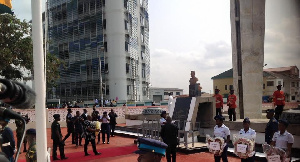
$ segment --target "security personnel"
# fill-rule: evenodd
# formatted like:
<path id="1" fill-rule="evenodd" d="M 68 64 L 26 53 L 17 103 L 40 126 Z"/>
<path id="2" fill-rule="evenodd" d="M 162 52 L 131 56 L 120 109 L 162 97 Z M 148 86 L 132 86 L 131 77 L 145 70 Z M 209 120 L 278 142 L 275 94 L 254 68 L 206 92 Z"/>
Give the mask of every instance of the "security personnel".
<path id="1" fill-rule="evenodd" d="M 135 153 L 139 154 L 137 161 L 142 162 L 161 162 L 161 158 L 166 155 L 166 149 L 168 146 L 168 145 L 164 143 L 153 139 L 143 138 L 138 138 L 138 149 Z"/>
<path id="2" fill-rule="evenodd" d="M 275 118 L 277 121 L 280 117 L 282 113 L 283 109 L 285 105 L 285 98 L 283 90 L 282 92 L 281 89 L 282 85 L 278 85 L 277 88 L 277 92 L 276 90 L 273 94 L 273 100 L 275 107 L 276 105 L 275 112 Z"/>
<path id="3" fill-rule="evenodd" d="M 29 129 L 26 131 L 26 135 L 28 140 L 29 146 L 28 151 L 25 156 L 26 158 L 26 162 L 37 162 L 37 158 L 36 143 L 36 130 L 34 129 Z"/>
<path id="4" fill-rule="evenodd" d="M 13 157 L 16 150 L 14 136 L 12 130 L 8 127 L 8 123 L 10 120 L 11 119 L 7 118 L 0 117 L 0 123 L 2 127 L 1 133 L 2 135 L 2 152 L 4 152 L 9 160 L 10 162 L 14 162 L 14 157 Z"/>
<path id="5" fill-rule="evenodd" d="M 239 132 L 240 135 L 243 135 L 247 137 L 248 135 L 248 138 L 254 138 L 255 140 L 256 134 L 255 130 L 251 129 L 250 126 L 250 122 L 249 118 L 245 118 L 243 121 L 243 130 L 242 128 Z M 241 159 L 241 162 L 254 162 L 255 154 L 251 157 L 246 158 L 248 159 Z"/>
<path id="6" fill-rule="evenodd" d="M 214 156 L 215 162 L 220 162 L 222 157 L 222 161 L 224 162 L 228 162 L 227 155 L 228 144 L 230 140 L 230 131 L 228 127 L 223 124 L 223 122 L 225 119 L 223 116 L 219 115 L 218 115 L 214 117 L 214 118 L 216 122 L 216 126 L 214 128 L 214 137 L 219 137 L 223 138 L 226 144 L 226 145 L 223 149 L 222 155 L 220 156 Z"/>
<path id="7" fill-rule="evenodd" d="M 64 137 L 63 141 L 65 144 L 65 140 L 72 134 L 72 144 L 75 144 L 75 138 L 74 127 L 74 123 L 72 115 L 72 109 L 70 108 L 67 109 L 68 113 L 66 117 L 67 128 L 67 132 L 68 132 L 66 136 Z"/>
<path id="8" fill-rule="evenodd" d="M 168 116 L 166 120 L 167 122 L 166 124 L 162 126 L 161 132 L 161 136 L 163 140 L 168 146 L 166 150 L 166 154 L 167 160 L 169 162 L 171 162 L 171 154 L 172 156 L 172 162 L 176 162 L 176 147 L 178 143 L 178 129 L 176 125 L 172 123 L 172 120 L 170 116 Z"/>
<path id="9" fill-rule="evenodd" d="M 286 153 L 288 158 L 291 158 L 291 152 L 292 146 L 294 142 L 294 138 L 292 134 L 286 131 L 287 128 L 289 124 L 287 120 L 285 120 L 281 119 L 280 121 L 279 119 L 279 123 L 278 127 L 279 131 L 275 133 L 272 139 L 271 145 L 282 149 L 287 152 Z"/>
<path id="10" fill-rule="evenodd" d="M 23 134 L 24 130 L 23 127 L 24 123 L 23 125 L 23 120 L 17 119 L 15 119 L 16 129 L 17 143 L 17 148 L 19 147 L 21 143 L 20 144 Z M 26 147 L 25 147 L 23 152 L 24 152 L 28 151 L 26 149 Z M 24 138 L 24 143 L 26 139 L 27 138 Z M 17 113 L 20 114 L 20 112 Z"/>
<path id="11" fill-rule="evenodd" d="M 114 111 L 113 109 L 110 110 L 112 111 L 108 114 L 110 118 L 110 123 L 111 133 L 111 137 L 115 137 L 114 136 L 115 132 L 114 134 L 116 123 L 117 125 L 116 119 L 118 116 Z"/>
<path id="12" fill-rule="evenodd" d="M 51 136 L 53 140 L 53 160 L 59 160 L 59 158 L 57 158 L 57 145 L 59 148 L 60 152 L 60 156 L 62 160 L 65 159 L 67 159 L 67 157 L 65 157 L 64 150 L 64 143 L 62 139 L 62 137 L 60 125 L 59 123 L 60 119 L 60 115 L 58 114 L 54 114 L 53 116 L 55 120 L 54 121 L 51 126 Z"/>
<path id="13" fill-rule="evenodd" d="M 88 117 L 87 110 L 85 109 L 83 109 L 83 114 L 80 116 L 84 119 L 82 120 L 87 120 L 87 115 Z"/>
<path id="14" fill-rule="evenodd" d="M 215 89 L 215 94 L 216 95 L 212 96 L 216 98 L 216 115 L 222 115 L 223 103 L 223 99 L 222 95 L 219 94 L 220 89 L 219 91 L 219 89 Z"/>
<path id="15" fill-rule="evenodd" d="M 237 98 L 235 94 L 234 96 L 234 91 L 232 88 L 230 91 L 230 95 L 228 96 L 227 103 L 228 107 L 229 105 L 228 113 L 230 121 L 232 121 L 232 117 L 233 117 L 233 121 L 236 121 L 236 112 L 235 110 L 237 106 L 236 103 Z"/>
<path id="16" fill-rule="evenodd" d="M 266 127 L 265 130 L 265 143 L 266 141 L 269 145 L 270 144 L 274 133 L 278 131 L 278 123 L 276 119 L 274 117 L 274 111 L 275 113 L 274 109 L 269 109 L 267 110 L 267 114 L 266 116 L 268 120 L 269 118 L 269 122 L 268 122 Z"/>
<path id="17" fill-rule="evenodd" d="M 83 128 L 82 123 L 84 121 L 82 117 L 80 116 L 80 112 L 78 111 L 76 111 L 76 116 L 74 118 L 75 132 L 74 130 L 75 138 L 75 143 L 77 148 L 79 143 L 79 146 L 82 146 L 82 136 L 81 136 L 83 132 Z"/>

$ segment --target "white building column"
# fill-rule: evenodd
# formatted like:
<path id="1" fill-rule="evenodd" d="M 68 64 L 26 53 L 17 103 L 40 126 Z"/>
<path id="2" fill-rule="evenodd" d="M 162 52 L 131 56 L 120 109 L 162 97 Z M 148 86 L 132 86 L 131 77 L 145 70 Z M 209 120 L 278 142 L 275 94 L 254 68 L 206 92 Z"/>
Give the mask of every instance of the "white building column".
<path id="1" fill-rule="evenodd" d="M 107 52 L 106 53 L 108 65 L 108 72 L 109 70 L 108 77 L 109 93 L 110 99 L 116 99 L 117 96 L 119 100 L 127 100 L 127 90 L 126 65 L 125 42 L 125 26 L 124 19 L 125 21 L 124 10 L 124 2 L 117 0 L 110 0 L 106 2 L 105 7 L 106 29 Z"/>
<path id="2" fill-rule="evenodd" d="M 247 117 L 252 118 L 261 118 L 262 97 L 263 85 L 263 74 L 264 52 L 264 45 L 265 23 L 265 0 L 230 0 L 230 9 L 232 40 L 232 52 L 233 74 L 233 78 L 235 93 L 239 99 L 237 100 L 238 108 L 236 109 L 237 115 L 237 119 L 240 114 L 241 118 Z"/>

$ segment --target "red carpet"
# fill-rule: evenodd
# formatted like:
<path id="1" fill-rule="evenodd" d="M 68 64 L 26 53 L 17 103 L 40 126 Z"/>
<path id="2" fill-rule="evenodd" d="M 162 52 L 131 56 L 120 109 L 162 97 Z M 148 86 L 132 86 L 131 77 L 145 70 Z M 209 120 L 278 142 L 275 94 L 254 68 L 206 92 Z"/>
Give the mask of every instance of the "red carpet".
<path id="1" fill-rule="evenodd" d="M 98 149 L 98 152 L 102 153 L 100 154 L 102 155 L 94 155 L 91 144 L 87 146 L 89 150 L 88 153 L 90 154 L 89 156 L 85 156 L 83 150 L 80 152 L 67 153 L 66 156 L 69 158 L 65 160 L 58 160 L 56 161 L 71 162 L 75 162 L 91 160 L 104 158 L 111 157 L 121 156 L 124 155 L 131 154 L 135 151 L 137 150 L 137 146 L 133 144 L 133 145 L 122 147 L 114 147 L 112 148 Z M 26 162 L 26 160 L 25 159 L 21 159 L 17 161 L 20 162 Z M 59 150 L 58 149 L 58 153 L 59 155 Z M 51 160 L 52 162 L 52 158 L 51 156 Z M 59 156 L 57 157 L 60 158 Z"/>

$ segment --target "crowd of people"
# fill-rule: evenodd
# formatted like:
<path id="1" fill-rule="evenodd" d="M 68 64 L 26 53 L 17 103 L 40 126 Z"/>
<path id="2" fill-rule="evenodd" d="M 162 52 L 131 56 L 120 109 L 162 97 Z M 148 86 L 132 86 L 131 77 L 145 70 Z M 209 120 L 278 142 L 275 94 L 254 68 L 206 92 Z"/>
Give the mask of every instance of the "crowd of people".
<path id="1" fill-rule="evenodd" d="M 67 134 L 62 138 L 61 130 L 59 122 L 60 120 L 60 115 L 58 114 L 53 115 L 54 119 L 55 119 L 51 126 L 51 135 L 53 142 L 53 153 L 52 151 L 53 160 L 60 160 L 57 156 L 57 147 L 59 147 L 61 160 L 69 158 L 65 156 L 64 151 L 65 141 L 71 136 L 72 140 L 72 144 L 75 144 L 75 147 L 83 146 L 82 143 L 82 137 L 85 141 L 84 146 L 84 150 L 85 156 L 89 156 L 88 146 L 91 142 L 93 151 L 95 155 L 100 155 L 101 153 L 97 151 L 96 144 L 96 137 L 98 137 L 97 144 L 100 144 L 100 131 L 102 135 L 102 144 L 110 144 L 110 137 L 115 137 L 115 132 L 114 134 L 116 124 L 117 124 L 116 120 L 118 116 L 112 108 L 109 113 L 105 112 L 101 115 L 100 115 L 99 111 L 96 111 L 96 107 L 94 104 L 93 111 L 90 115 L 86 109 L 84 109 L 82 114 L 80 114 L 80 111 L 76 111 L 76 115 L 73 117 L 71 108 L 68 108 L 68 113 L 66 117 L 67 129 Z M 97 127 L 97 121 L 99 125 L 101 121 L 101 132 L 99 127 Z"/>

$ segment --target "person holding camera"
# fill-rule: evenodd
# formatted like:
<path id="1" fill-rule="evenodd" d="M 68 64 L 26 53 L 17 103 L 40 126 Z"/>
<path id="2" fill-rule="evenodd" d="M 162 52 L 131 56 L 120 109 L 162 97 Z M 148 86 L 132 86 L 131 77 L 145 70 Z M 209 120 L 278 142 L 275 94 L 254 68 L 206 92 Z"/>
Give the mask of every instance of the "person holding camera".
<path id="1" fill-rule="evenodd" d="M 110 126 L 109 121 L 110 123 L 110 117 L 108 115 L 106 111 L 104 113 L 103 111 L 103 115 L 100 118 L 100 122 L 102 122 L 101 126 L 102 138 L 102 143 L 105 144 L 105 134 L 107 134 L 107 144 L 109 144 L 110 130 Z"/>
<path id="2" fill-rule="evenodd" d="M 14 137 L 13 132 L 8 126 L 8 122 L 11 120 L 8 118 L 6 118 L 0 117 L 0 123 L 2 127 L 1 133 L 2 137 L 2 152 L 4 152 L 9 160 L 10 162 L 14 162 L 14 157 L 13 157 L 16 150 Z"/>

